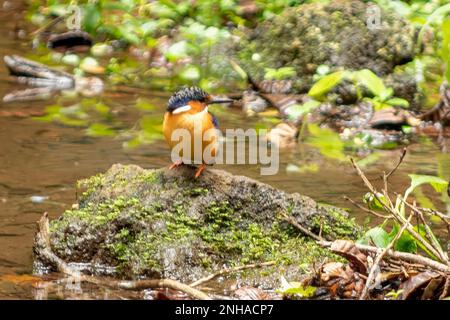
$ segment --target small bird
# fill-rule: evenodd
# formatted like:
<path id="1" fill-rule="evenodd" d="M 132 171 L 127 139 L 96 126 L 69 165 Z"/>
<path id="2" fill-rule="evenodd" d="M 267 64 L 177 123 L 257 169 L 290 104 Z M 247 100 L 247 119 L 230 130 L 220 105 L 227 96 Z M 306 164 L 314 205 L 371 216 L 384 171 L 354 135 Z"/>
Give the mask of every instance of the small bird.
<path id="1" fill-rule="evenodd" d="M 191 139 L 191 154 L 185 154 L 182 149 L 179 155 L 181 158 L 172 164 L 169 169 L 175 168 L 183 164 L 183 158 L 187 161 L 201 163 L 195 174 L 195 178 L 198 178 L 204 170 L 207 164 L 211 164 L 204 157 L 204 150 L 211 144 L 215 144 L 211 147 L 211 156 L 215 157 L 217 152 L 217 148 L 216 144 L 218 139 L 217 133 L 213 130 L 209 131 L 209 135 L 205 137 L 204 133 L 211 129 L 218 129 L 218 122 L 214 115 L 208 111 L 208 104 L 225 103 L 230 103 L 234 100 L 223 98 L 216 98 L 210 95 L 200 88 L 196 87 L 185 87 L 176 92 L 170 97 L 165 115 L 164 114 L 163 131 L 166 141 L 172 150 L 179 142 L 178 140 L 174 141 L 172 139 L 173 132 L 178 129 L 184 129 L 189 132 Z M 200 139 L 202 152 L 201 157 L 194 149 L 195 139 Z"/>

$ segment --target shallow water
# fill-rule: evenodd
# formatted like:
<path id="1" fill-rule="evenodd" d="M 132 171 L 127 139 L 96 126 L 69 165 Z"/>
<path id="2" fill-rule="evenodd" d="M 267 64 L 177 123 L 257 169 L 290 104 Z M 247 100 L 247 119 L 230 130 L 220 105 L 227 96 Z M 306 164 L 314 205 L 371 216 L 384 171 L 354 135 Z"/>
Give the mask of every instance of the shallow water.
<path id="1" fill-rule="evenodd" d="M 113 163 L 136 164 L 145 168 L 157 168 L 169 164 L 169 150 L 162 140 L 132 149 L 123 148 L 123 144 L 126 139 L 122 137 L 87 137 L 84 127 L 71 127 L 49 122 L 37 121 L 24 115 L 43 111 L 45 107 L 56 101 L 0 104 L 0 111 L 9 111 L 0 115 L 0 276 L 30 274 L 32 265 L 32 243 L 36 228 L 35 223 L 44 212 L 48 212 L 51 218 L 55 218 L 76 201 L 75 186 L 76 180 L 106 171 Z M 340 162 L 324 157 L 317 149 L 302 143 L 296 147 L 281 153 L 279 174 L 271 176 L 260 176 L 260 167 L 247 165 L 225 165 L 216 167 L 248 176 L 289 192 L 297 192 L 310 196 L 316 200 L 351 209 L 351 214 L 360 222 L 366 222 L 366 214 L 353 208 L 342 196 L 346 195 L 358 201 L 367 191 L 347 160 Z M 391 190 L 401 192 L 409 185 L 408 173 L 437 175 L 450 179 L 450 155 L 441 153 L 433 139 L 422 138 L 411 144 L 403 164 L 391 179 Z M 0 298 L 127 298 L 139 298 L 136 294 L 112 292 L 90 286 L 76 288 L 64 285 L 49 291 L 35 291 L 28 282 L 5 281 L 0 278 Z M 134 94 L 107 90 L 101 101 L 110 106 L 115 118 L 120 121 L 119 129 L 132 128 L 143 113 L 135 107 L 137 99 L 144 97 L 157 106 L 156 110 L 144 113 L 156 119 L 162 119 L 166 101 L 164 95 L 143 90 L 133 90 Z M 11 19 L 6 9 L 0 12 L 3 35 L 0 39 L 0 56 L 7 54 L 25 55 L 31 51 L 26 41 L 15 39 L 16 33 L 12 33 L 16 22 Z M 251 128 L 261 121 L 256 118 L 248 119 L 238 110 L 221 111 L 217 113 L 222 128 Z M 378 151 L 379 159 L 365 169 L 369 177 L 378 177 L 381 172 L 389 171 L 395 164 L 402 150 Z M 8 79 L 6 68 L 0 63 L 0 97 L 19 87 Z M 290 163 L 300 167 L 315 163 L 318 167 L 318 172 L 288 173 L 285 169 Z M 440 195 L 424 188 L 425 194 L 432 200 L 442 199 Z M 440 209 L 447 210 L 442 203 Z M 436 226 L 442 230 L 444 226 Z"/>

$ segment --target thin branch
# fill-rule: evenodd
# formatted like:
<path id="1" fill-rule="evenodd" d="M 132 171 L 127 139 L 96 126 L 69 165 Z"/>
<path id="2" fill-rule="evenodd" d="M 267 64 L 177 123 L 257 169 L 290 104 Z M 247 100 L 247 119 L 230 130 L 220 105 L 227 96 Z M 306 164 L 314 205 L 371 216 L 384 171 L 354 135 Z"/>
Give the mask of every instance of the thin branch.
<path id="1" fill-rule="evenodd" d="M 398 260 L 410 263 L 422 265 L 441 272 L 450 273 L 450 266 L 420 255 L 404 252 L 395 251 L 391 249 L 386 251 L 384 257 Z M 318 242 L 318 244 L 324 247 L 330 247 L 334 242 L 324 240 L 310 231 L 303 227 L 294 220 L 289 218 L 285 220 L 298 229 L 306 235 L 311 237 Z M 357 249 L 364 252 L 379 253 L 380 248 L 372 246 L 354 243 Z"/>
<path id="2" fill-rule="evenodd" d="M 394 209 L 386 204 L 378 195 L 377 191 L 356 163 L 353 158 L 350 158 L 351 163 L 367 187 L 370 191 L 383 207 L 386 211 L 390 213 L 402 226 L 405 222 L 407 225 L 407 231 L 419 242 L 434 256 L 443 262 L 448 263 L 446 259 L 441 258 L 439 252 L 435 250 L 433 246 L 420 236 L 420 234 L 415 231 L 410 223 L 406 221 L 406 219 Z"/>
<path id="3" fill-rule="evenodd" d="M 392 217 L 388 215 L 384 215 L 376 212 L 367 208 L 366 208 L 353 200 L 347 196 L 343 196 L 344 199 L 350 202 L 355 206 L 360 209 L 377 217 L 384 219 L 392 219 Z"/>
<path id="4" fill-rule="evenodd" d="M 275 261 L 271 261 L 267 262 L 259 263 L 245 265 L 237 267 L 232 268 L 228 268 L 220 270 L 219 271 L 209 275 L 194 282 L 189 285 L 191 287 L 195 287 L 205 283 L 219 276 L 244 270 L 249 269 L 258 268 L 267 266 L 271 266 L 275 264 Z"/>
<path id="5" fill-rule="evenodd" d="M 390 176 L 394 174 L 395 172 L 399 167 L 403 161 L 405 157 L 407 150 L 406 146 L 403 150 L 398 162 L 394 168 L 386 175 L 386 180 L 388 180 Z"/>
<path id="6" fill-rule="evenodd" d="M 425 229 L 426 234 L 428 239 L 430 243 L 433 247 L 439 254 L 440 259 L 443 261 L 447 261 L 449 259 L 443 251 L 440 245 L 437 241 L 431 229 L 428 225 L 425 220 L 422 212 L 414 205 L 412 205 L 400 196 L 399 195 L 399 199 L 415 213 L 416 213 L 418 217 L 421 221 Z"/>
<path id="7" fill-rule="evenodd" d="M 447 276 L 444 286 L 443 290 L 439 298 L 441 300 L 447 297 L 449 293 L 450 287 L 450 276 Z"/>
<path id="8" fill-rule="evenodd" d="M 450 266 L 444 264 L 432 259 L 415 254 L 404 252 L 395 251 L 391 249 L 386 252 L 385 257 L 391 258 L 403 261 L 410 263 L 419 264 L 433 269 L 441 272 L 450 273 Z M 377 247 L 359 244 L 355 243 L 356 248 L 362 251 L 366 252 L 379 253 L 379 248 Z M 327 246 L 330 244 L 325 242 L 323 245 Z"/>
<path id="9" fill-rule="evenodd" d="M 367 296 L 369 292 L 370 287 L 375 277 L 376 271 L 378 270 L 380 262 L 381 262 L 383 258 L 386 254 L 395 244 L 405 230 L 408 224 L 404 224 L 400 230 L 396 235 L 393 240 L 389 243 L 387 247 L 382 250 L 376 257 L 374 262 L 371 268 L 365 284 L 365 286 L 361 294 L 359 299 L 362 300 L 366 299 Z M 411 219 L 412 215 L 410 215 L 407 221 L 409 222 Z"/>
<path id="10" fill-rule="evenodd" d="M 285 213 L 282 213 L 283 220 L 284 220 L 292 225 L 302 232 L 304 234 L 310 237 L 319 242 L 326 242 L 325 239 L 320 236 L 317 235 L 312 232 L 299 224 L 294 218 L 290 217 Z"/>

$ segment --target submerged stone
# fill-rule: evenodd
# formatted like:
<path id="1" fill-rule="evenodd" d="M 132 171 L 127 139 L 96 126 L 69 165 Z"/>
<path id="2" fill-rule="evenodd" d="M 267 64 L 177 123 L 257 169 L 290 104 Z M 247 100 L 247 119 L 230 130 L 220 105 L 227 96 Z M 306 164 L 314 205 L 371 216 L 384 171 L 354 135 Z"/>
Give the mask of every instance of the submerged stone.
<path id="1" fill-rule="evenodd" d="M 299 224 L 330 239 L 345 238 L 355 239 L 361 231 L 342 209 L 317 203 L 309 197 L 298 194 L 289 194 L 249 178 L 232 175 L 224 171 L 207 169 L 199 179 L 193 179 L 195 167 L 183 166 L 173 170 L 162 169 L 146 170 L 134 165 L 125 166 L 117 164 L 104 173 L 79 182 L 79 187 L 84 190 L 78 204 L 50 223 L 50 233 L 51 246 L 54 253 L 67 262 L 116 267 L 116 276 L 126 278 L 148 277 L 153 278 L 170 278 L 189 283 L 220 269 L 260 262 L 275 261 L 275 265 L 269 268 L 253 269 L 240 274 L 240 282 L 271 288 L 277 287 L 280 275 L 296 280 L 313 263 L 323 261 L 332 255 L 329 251 L 320 247 L 312 240 L 304 237 L 293 227 L 281 219 L 281 213 L 294 217 Z M 44 258 L 36 256 L 35 265 L 43 266 L 48 265 Z"/>

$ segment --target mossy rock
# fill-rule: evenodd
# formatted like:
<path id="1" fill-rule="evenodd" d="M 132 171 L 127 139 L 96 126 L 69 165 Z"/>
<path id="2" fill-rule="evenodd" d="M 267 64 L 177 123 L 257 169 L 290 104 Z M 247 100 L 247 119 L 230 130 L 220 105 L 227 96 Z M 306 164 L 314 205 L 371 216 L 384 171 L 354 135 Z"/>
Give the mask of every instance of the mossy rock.
<path id="1" fill-rule="evenodd" d="M 296 72 L 293 88 L 297 91 L 304 92 L 308 90 L 313 83 L 313 75 L 319 65 L 329 65 L 333 71 L 340 68 L 355 70 L 366 68 L 370 69 L 380 76 L 385 76 L 392 73 L 397 65 L 401 65 L 412 60 L 414 56 L 414 45 L 417 32 L 413 26 L 394 13 L 385 11 L 380 8 L 380 25 L 376 28 L 368 28 L 368 20 L 369 6 L 374 5 L 358 1 L 339 0 L 326 3 L 313 3 L 287 9 L 281 14 L 276 16 L 257 27 L 237 46 L 237 58 L 255 79 L 262 80 L 265 72 L 264 68 L 294 67 Z M 259 62 L 253 61 L 251 57 L 255 52 L 261 56 Z"/>
<path id="2" fill-rule="evenodd" d="M 280 278 L 271 276 L 274 272 L 294 279 L 307 269 L 310 264 L 323 261 L 332 255 L 329 251 L 318 246 L 280 218 L 282 212 L 293 217 L 303 226 L 328 238 L 356 238 L 361 231 L 344 211 L 335 207 L 318 204 L 310 198 L 299 194 L 289 194 L 243 176 L 235 176 L 223 171 L 207 169 L 198 180 L 193 178 L 195 167 L 183 166 L 173 170 L 162 169 L 146 170 L 134 165 L 125 166 L 118 164 L 111 167 L 107 172 L 79 182 L 79 187 L 84 189 L 77 209 L 68 210 L 50 224 L 52 250 L 65 261 L 115 267 L 117 276 L 125 278 L 147 277 L 176 279 L 188 283 L 223 268 L 258 262 L 276 261 L 275 267 L 247 271 L 241 280 L 246 283 L 274 287 Z M 47 265 L 42 257 L 36 256 L 36 265 Z"/>

